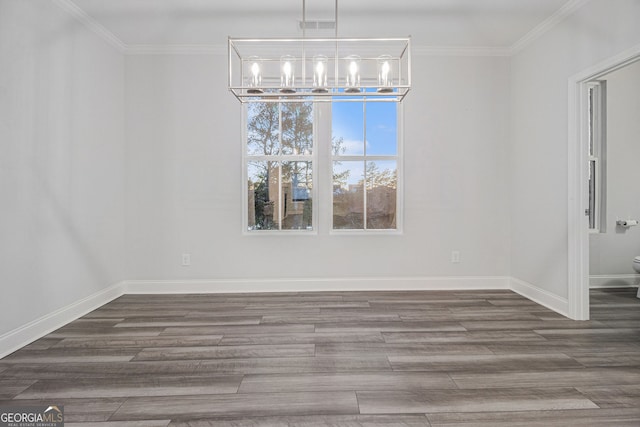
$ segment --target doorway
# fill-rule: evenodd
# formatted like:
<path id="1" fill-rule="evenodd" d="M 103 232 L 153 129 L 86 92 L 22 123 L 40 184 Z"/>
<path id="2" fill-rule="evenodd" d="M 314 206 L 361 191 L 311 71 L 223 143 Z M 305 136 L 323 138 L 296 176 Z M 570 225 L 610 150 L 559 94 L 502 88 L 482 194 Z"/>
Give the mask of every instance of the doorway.
<path id="1" fill-rule="evenodd" d="M 633 49 L 616 56 L 574 76 L 569 79 L 569 133 L 568 146 L 569 162 L 568 187 L 569 193 L 568 244 L 568 292 L 569 316 L 576 320 L 589 320 L 589 291 L 590 287 L 589 272 L 589 256 L 590 230 L 596 224 L 592 208 L 597 207 L 590 198 L 590 189 L 593 193 L 596 180 L 590 180 L 590 175 L 593 171 L 593 152 L 590 142 L 593 130 L 590 118 L 592 113 L 590 101 L 593 102 L 593 83 L 603 79 L 603 77 L 632 64 L 640 59 L 640 45 Z"/>

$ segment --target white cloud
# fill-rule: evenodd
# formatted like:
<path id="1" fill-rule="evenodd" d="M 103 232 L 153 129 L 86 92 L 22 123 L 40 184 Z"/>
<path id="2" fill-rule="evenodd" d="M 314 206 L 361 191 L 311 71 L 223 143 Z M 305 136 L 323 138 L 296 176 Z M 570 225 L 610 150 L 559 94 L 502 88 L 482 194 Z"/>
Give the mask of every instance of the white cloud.
<path id="1" fill-rule="evenodd" d="M 363 155 L 363 149 L 364 145 L 362 140 L 345 139 L 340 147 L 345 149 L 338 154 L 343 155 Z"/>

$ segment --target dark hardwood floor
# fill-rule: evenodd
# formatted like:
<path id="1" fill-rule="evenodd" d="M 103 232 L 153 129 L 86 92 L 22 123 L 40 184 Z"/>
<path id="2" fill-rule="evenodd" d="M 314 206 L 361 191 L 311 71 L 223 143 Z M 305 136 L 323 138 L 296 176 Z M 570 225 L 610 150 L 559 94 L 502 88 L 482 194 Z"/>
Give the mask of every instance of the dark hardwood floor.
<path id="1" fill-rule="evenodd" d="M 640 300 L 635 297 L 636 289 L 592 290 L 591 297 L 592 321 L 573 322 L 510 291 L 389 292 L 193 295 L 126 295 L 0 360 L 0 405 L 64 405 L 67 426 L 342 426 L 640 426 Z"/>

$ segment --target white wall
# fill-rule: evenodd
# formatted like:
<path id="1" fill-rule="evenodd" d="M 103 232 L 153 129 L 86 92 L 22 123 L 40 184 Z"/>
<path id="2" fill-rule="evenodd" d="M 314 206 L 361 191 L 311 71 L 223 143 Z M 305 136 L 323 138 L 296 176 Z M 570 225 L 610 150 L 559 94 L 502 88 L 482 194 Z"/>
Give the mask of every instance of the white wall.
<path id="1" fill-rule="evenodd" d="M 568 79 L 573 75 L 640 43 L 640 26 L 638 22 L 640 3 L 636 0 L 592 0 L 514 57 L 512 61 L 512 86 L 511 190 L 512 252 L 511 275 L 557 297 L 566 298 L 568 294 L 567 279 L 568 224 L 567 153 L 568 123 Z"/>
<path id="2" fill-rule="evenodd" d="M 609 276 L 611 280 L 615 280 L 617 275 L 627 275 L 635 273 L 632 267 L 633 258 L 640 255 L 640 227 L 624 228 L 616 227 L 616 219 L 640 219 L 640 198 L 635 190 L 640 189 L 640 169 L 639 165 L 640 153 L 640 61 L 602 77 L 607 83 L 607 166 L 606 189 L 606 232 L 590 235 L 590 275 Z"/>
<path id="3" fill-rule="evenodd" d="M 126 57 L 127 129 L 128 279 L 222 279 L 380 277 L 507 276 L 509 272 L 509 230 L 507 168 L 507 143 L 509 127 L 509 58 L 417 56 L 414 63 L 414 87 L 405 102 L 404 183 L 404 234 L 389 236 L 332 236 L 326 227 L 313 236 L 243 236 L 241 227 L 242 197 L 242 173 L 241 106 L 226 89 L 226 58 L 222 55 L 145 55 Z M 192 253 L 192 267 L 181 267 L 181 252 Z M 450 260 L 452 249 L 460 250 L 462 263 L 453 265 Z M 330 201 L 321 198 L 321 209 L 327 210 Z"/>
<path id="4" fill-rule="evenodd" d="M 0 335 L 82 299 L 123 279 L 124 231 L 124 133 L 123 105 L 124 71 L 123 56 L 51 2 L 37 1 L 0 0 L 0 280 L 2 291 L 0 302 Z"/>

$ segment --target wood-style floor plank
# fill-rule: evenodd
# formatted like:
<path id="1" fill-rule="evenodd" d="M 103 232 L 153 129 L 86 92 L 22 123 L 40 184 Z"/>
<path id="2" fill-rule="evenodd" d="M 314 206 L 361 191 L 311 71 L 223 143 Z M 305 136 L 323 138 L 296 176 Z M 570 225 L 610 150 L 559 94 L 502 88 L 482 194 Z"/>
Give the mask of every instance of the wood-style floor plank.
<path id="1" fill-rule="evenodd" d="M 331 332 L 313 332 L 309 333 L 269 334 L 257 334 L 225 335 L 217 345 L 264 345 L 268 344 L 275 345 L 298 344 L 323 344 L 346 343 L 379 343 L 383 344 L 384 340 L 381 333 L 377 332 L 362 333 L 354 332 L 337 333 Z"/>
<path id="2" fill-rule="evenodd" d="M 0 360 L 0 406 L 65 405 L 65 422 L 70 426 L 138 427 L 195 426 L 379 427 L 422 426 L 636 426 L 640 423 L 640 304 L 635 289 L 591 290 L 592 321 L 573 322 L 510 291 L 415 291 L 218 294 L 210 295 L 125 295 Z"/>
<path id="3" fill-rule="evenodd" d="M 70 423 L 66 422 L 65 425 L 69 427 L 167 427 L 171 422 L 171 420 L 144 420 L 142 421 L 117 421 L 95 422 L 74 422 Z"/>
<path id="4" fill-rule="evenodd" d="M 532 331 L 477 331 L 473 332 L 384 332 L 383 337 L 387 343 L 464 343 L 483 344 L 487 345 L 496 343 L 509 342 L 547 341 L 542 336 Z"/>
<path id="5" fill-rule="evenodd" d="M 212 420 L 181 420 L 171 422 L 170 427 L 429 427 L 430 425 L 425 415 L 318 415 L 303 416 L 256 417 L 250 418 L 224 418 Z"/>
<path id="6" fill-rule="evenodd" d="M 506 322 L 533 321 L 541 321 L 540 317 L 531 313 L 519 311 L 511 311 L 500 309 L 484 309 L 480 310 L 472 308 L 463 311 L 457 310 L 450 310 L 446 313 L 440 313 L 434 310 L 402 310 L 400 316 L 403 321 L 442 321 L 442 319 L 448 319 L 455 322 L 459 322 L 463 326 L 480 322 L 495 322 L 499 321 Z"/>
<path id="7" fill-rule="evenodd" d="M 4 378 L 0 380 L 0 399 L 13 399 L 17 395 L 27 389 L 37 381 L 37 380 L 5 378 Z"/>
<path id="8" fill-rule="evenodd" d="M 480 393 L 476 390 L 433 390 L 408 392 L 396 391 L 369 391 L 357 392 L 361 414 L 406 414 L 417 413 L 503 411 L 537 411 L 599 408 L 597 405 L 573 388 L 540 388 L 538 389 L 490 389 L 484 390 Z"/>
<path id="9" fill-rule="evenodd" d="M 262 324 L 288 324 L 293 323 L 308 324 L 331 323 L 339 323 L 348 322 L 352 323 L 373 322 L 399 322 L 402 320 L 398 314 L 384 313 L 379 313 L 339 314 L 300 314 L 285 314 L 275 315 L 269 314 L 262 316 Z"/>
<path id="10" fill-rule="evenodd" d="M 46 350 L 50 348 L 55 346 L 63 340 L 59 338 L 55 339 L 49 338 L 41 338 L 22 348 L 21 350 Z"/>
<path id="11" fill-rule="evenodd" d="M 85 327 L 77 328 L 64 327 L 46 336 L 49 338 L 62 338 L 60 339 L 75 337 L 99 338 L 114 337 L 145 337 L 158 336 L 167 329 L 164 328 L 106 328 L 89 328 Z"/>
<path id="12" fill-rule="evenodd" d="M 636 367 L 640 368 L 640 349 L 629 348 L 625 350 L 621 348 L 616 350 L 610 348 L 605 351 L 597 351 L 586 353 L 577 353 L 567 352 L 575 361 L 586 367 Z"/>
<path id="13" fill-rule="evenodd" d="M 487 345 L 488 350 L 496 354 L 529 354 L 552 353 L 563 353 L 573 357 L 581 354 L 598 353 L 603 351 L 603 345 L 599 342 L 588 343 L 562 340 L 542 340 L 544 341 L 533 342 L 529 341 L 520 343 L 514 342 L 491 344 Z M 635 353 L 640 352 L 640 343 L 630 342 L 609 342 L 606 347 L 607 351 L 617 354 L 631 352 Z"/>
<path id="14" fill-rule="evenodd" d="M 551 328 L 558 329 L 584 329 L 585 327 L 592 328 L 604 328 L 607 326 L 598 321 L 576 322 L 566 319 L 564 320 L 517 320 L 473 321 L 467 321 L 461 322 L 461 325 L 470 331 L 493 331 L 522 330 L 547 330 Z"/>
<path id="15" fill-rule="evenodd" d="M 84 363 L 30 364 L 20 364 L 10 365 L 9 369 L 2 373 L 3 378 L 65 379 L 72 378 L 101 378 L 110 377 L 114 378 L 132 375 L 146 375 L 158 377 L 164 375 L 190 375 L 200 368 L 201 361 L 163 361 L 161 362 L 140 362 L 94 363 L 88 362 Z"/>
<path id="16" fill-rule="evenodd" d="M 617 409 L 613 410 L 605 409 L 566 410 L 499 412 L 472 412 L 428 413 L 427 417 L 433 427 L 571 427 L 575 426 L 586 427 L 603 427 L 607 426 L 626 427 L 637 427 L 640 423 L 640 408 L 632 409 Z"/>
<path id="17" fill-rule="evenodd" d="M 93 378 L 83 379 L 65 379 L 41 380 L 20 393 L 14 398 L 15 400 L 30 399 L 48 399 L 67 398 L 71 399 L 158 396 L 207 395 L 236 393 L 243 376 L 174 376 L 164 375 L 156 377 L 143 375 L 135 376 Z"/>
<path id="18" fill-rule="evenodd" d="M 383 356 L 375 356 L 361 355 L 349 357 L 335 357 L 331 356 L 325 357 L 279 358 L 224 359 L 202 361 L 196 369 L 196 372 L 215 372 L 229 374 L 270 374 L 293 373 L 319 373 L 328 372 L 333 373 L 356 372 L 372 372 L 391 371 L 391 367 L 387 358 Z"/>
<path id="19" fill-rule="evenodd" d="M 172 337 L 168 336 L 138 337 L 129 337 L 98 339 L 94 338 L 66 338 L 58 341 L 52 348 L 133 348 L 142 349 L 151 347 L 155 348 L 160 347 L 184 347 L 207 346 L 213 346 L 219 344 L 224 335 L 198 335 L 196 336 L 182 336 Z"/>
<path id="20" fill-rule="evenodd" d="M 314 344 L 293 344 L 289 345 L 265 345 L 221 346 L 176 347 L 154 348 L 147 348 L 139 352 L 132 361 L 194 360 L 248 358 L 274 358 L 297 357 L 309 357 L 314 356 L 315 348 Z"/>
<path id="21" fill-rule="evenodd" d="M 238 392 L 243 393 L 301 392 L 316 391 L 322 391 L 379 390 L 453 389 L 457 388 L 455 384 L 447 374 L 422 373 L 368 372 L 362 373 L 339 373 L 302 375 L 298 374 L 272 375 L 247 375 L 243 380 Z"/>
<path id="22" fill-rule="evenodd" d="M 76 348 L 72 349 L 62 349 L 34 350 L 20 351 L 6 357 L 3 361 L 10 363 L 70 363 L 93 362 L 97 363 L 122 362 L 126 362 L 132 360 L 137 354 L 137 350 L 112 348 L 99 350 L 93 349 Z"/>
<path id="23" fill-rule="evenodd" d="M 355 392 L 308 392 L 304 393 L 266 393 L 199 396 L 188 396 L 145 398 L 130 398 L 117 410 L 110 420 L 127 420 L 199 418 L 230 416 L 251 416 L 258 417 L 278 415 L 335 414 L 358 414 L 358 403 Z"/>
<path id="24" fill-rule="evenodd" d="M 640 408 L 640 384 L 634 384 L 630 385 L 618 385 L 606 386 L 584 387 L 578 387 L 578 391 L 590 399 L 601 408 Z"/>
<path id="25" fill-rule="evenodd" d="M 530 370 L 553 370 L 573 368 L 582 368 L 582 365 L 570 357 L 560 353 L 554 354 L 534 354 L 530 355 L 524 354 L 510 355 L 469 354 L 402 356 L 389 356 L 389 361 L 394 371 L 443 372 L 451 373 L 460 371 L 491 372 L 516 371 L 525 369 Z"/>
<path id="26" fill-rule="evenodd" d="M 461 389 L 479 389 L 512 388 L 516 387 L 523 388 L 550 387 L 577 387 L 606 385 L 627 385 L 640 384 L 640 368 L 584 368 L 580 369 L 563 369 L 551 371 L 547 370 L 512 372 L 466 373 L 451 373 L 452 378 Z"/>
<path id="27" fill-rule="evenodd" d="M 207 335 L 216 334 L 228 335 L 251 334 L 255 335 L 260 334 L 298 333 L 310 333 L 315 331 L 314 324 L 287 324 L 240 326 L 233 325 L 229 326 L 171 327 L 165 328 L 160 335 L 169 335 L 173 336 L 188 335 Z M 132 328 L 120 328 L 127 330 Z"/>
<path id="28" fill-rule="evenodd" d="M 371 355 L 394 356 L 416 356 L 437 355 L 446 356 L 460 354 L 469 355 L 494 354 L 486 345 L 480 345 L 456 343 L 452 344 L 406 343 L 396 343 L 377 342 L 373 343 L 325 343 L 316 345 L 316 356 L 355 356 L 363 354 Z"/>
<path id="29" fill-rule="evenodd" d="M 408 322 L 403 321 L 391 322 L 369 322 L 353 321 L 355 322 L 333 323 L 317 323 L 315 330 L 319 332 L 381 332 L 385 333 L 410 331 L 421 332 L 463 332 L 467 330 L 459 323 L 445 321 L 437 322 L 430 321 L 424 322 Z"/>
<path id="30" fill-rule="evenodd" d="M 143 320 L 136 319 L 134 320 L 125 320 L 115 325 L 115 327 L 122 328 L 152 328 L 183 327 L 214 326 L 241 325 L 257 325 L 261 323 L 262 316 L 227 316 L 225 317 L 209 317 L 205 319 L 201 318 L 173 318 L 170 320 L 163 318 L 159 319 L 155 318 Z"/>

